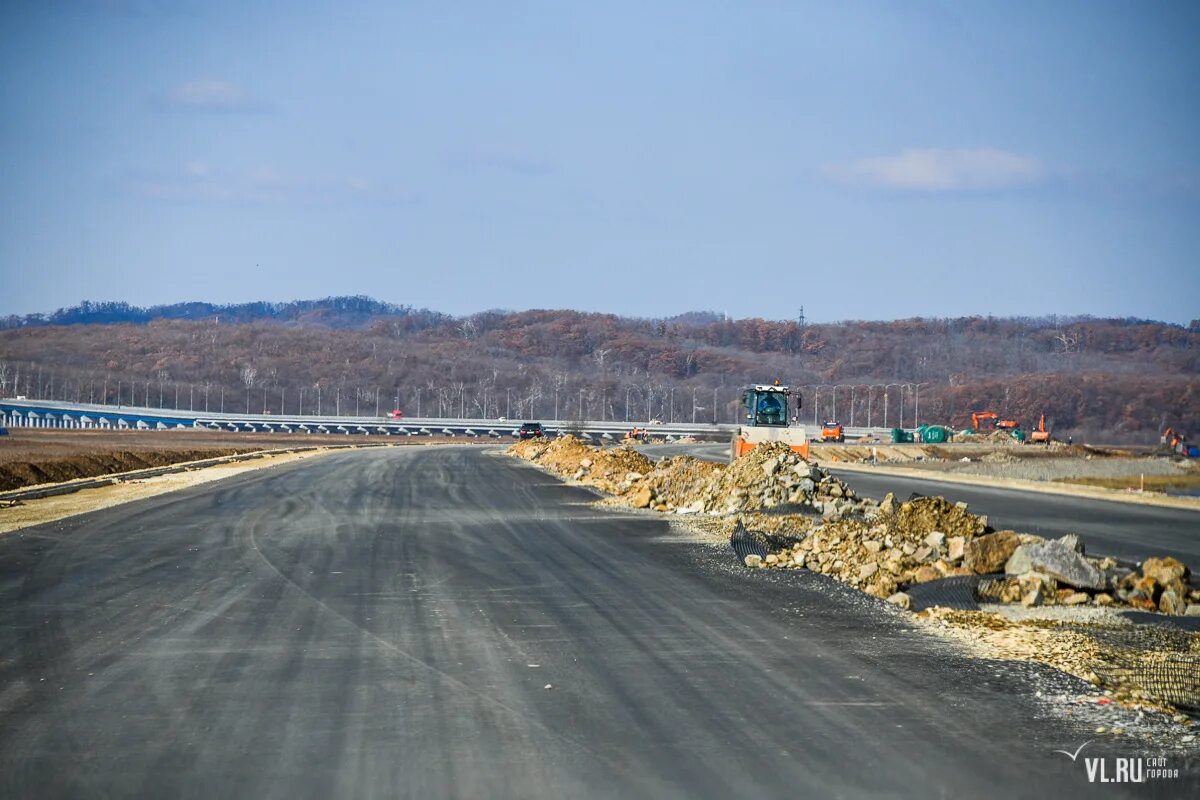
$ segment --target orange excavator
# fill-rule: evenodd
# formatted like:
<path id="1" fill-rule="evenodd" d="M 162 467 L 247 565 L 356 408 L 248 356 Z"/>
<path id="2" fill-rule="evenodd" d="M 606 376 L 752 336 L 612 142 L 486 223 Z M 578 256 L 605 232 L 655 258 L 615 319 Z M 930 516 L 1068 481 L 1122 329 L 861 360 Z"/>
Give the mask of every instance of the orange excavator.
<path id="1" fill-rule="evenodd" d="M 1040 417 L 1037 429 L 1031 432 L 1029 439 L 1030 443 L 1038 443 L 1049 444 L 1051 440 L 1051 436 L 1050 432 L 1046 427 L 1044 412 Z"/>
<path id="2" fill-rule="evenodd" d="M 997 429 L 1003 430 L 1011 432 L 1019 428 L 1019 423 L 1014 420 L 1005 420 L 1000 418 L 998 413 L 991 411 L 980 411 L 971 413 L 973 431 L 978 432 L 985 432 Z"/>
<path id="3" fill-rule="evenodd" d="M 972 412 L 971 416 L 972 422 L 972 427 L 975 432 L 988 431 L 994 429 L 996 421 L 999 419 L 999 415 L 991 411 L 981 411 L 977 412 Z"/>
<path id="4" fill-rule="evenodd" d="M 1200 457 L 1200 449 L 1193 445 L 1188 444 L 1186 435 L 1172 427 L 1168 427 L 1163 433 L 1160 441 L 1163 449 L 1171 453 L 1192 458 Z"/>

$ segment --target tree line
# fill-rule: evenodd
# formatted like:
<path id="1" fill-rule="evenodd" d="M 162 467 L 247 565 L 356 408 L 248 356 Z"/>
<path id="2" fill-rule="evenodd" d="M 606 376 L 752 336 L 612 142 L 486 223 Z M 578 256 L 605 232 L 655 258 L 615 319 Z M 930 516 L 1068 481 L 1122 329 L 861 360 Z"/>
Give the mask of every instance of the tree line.
<path id="1" fill-rule="evenodd" d="M 397 405 L 407 414 L 482 417 L 667 419 L 730 422 L 736 420 L 742 385 L 779 379 L 804 388 L 805 414 L 880 424 L 886 407 L 891 425 L 903 411 L 906 426 L 914 423 L 918 390 L 921 420 L 965 427 L 973 410 L 990 409 L 1033 426 L 1042 412 L 1060 432 L 1111 440 L 1150 441 L 1164 424 L 1195 431 L 1200 424 L 1200 329 L 1145 320 L 1078 317 L 921 319 L 805 325 L 796 320 L 731 319 L 709 311 L 651 320 L 562 310 L 492 311 L 460 317 L 360 298 L 333 298 L 317 301 L 229 306 L 195 303 L 139 309 L 121 304 L 88 304 L 0 329 L 0 393 L 114 400 L 159 403 L 224 403 L 226 410 L 280 413 L 372 413 Z"/>

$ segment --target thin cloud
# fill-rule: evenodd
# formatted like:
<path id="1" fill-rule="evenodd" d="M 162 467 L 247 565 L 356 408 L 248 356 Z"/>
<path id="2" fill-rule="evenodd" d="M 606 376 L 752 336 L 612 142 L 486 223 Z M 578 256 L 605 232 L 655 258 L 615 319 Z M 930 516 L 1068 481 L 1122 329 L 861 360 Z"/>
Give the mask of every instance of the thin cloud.
<path id="1" fill-rule="evenodd" d="M 204 162 L 190 161 L 175 168 L 129 171 L 122 181 L 122 191 L 144 199 L 162 202 L 183 204 L 202 203 L 248 205 L 302 205 L 335 206 L 358 205 L 393 205 L 414 202 L 413 195 L 394 190 L 391 186 L 356 175 L 324 176 L 286 175 L 268 167 L 259 167 L 247 170 L 226 170 Z"/>
<path id="2" fill-rule="evenodd" d="M 973 149 L 906 149 L 896 155 L 865 158 L 845 164 L 828 166 L 825 171 L 827 175 L 841 181 L 889 188 L 930 191 L 978 190 L 1005 188 L 1031 184 L 1042 179 L 1045 170 L 1038 158 L 992 148 Z"/>
<path id="3" fill-rule="evenodd" d="M 238 113 L 256 113 L 264 110 L 264 105 L 246 89 L 235 84 L 220 80 L 206 79 L 199 79 L 180 84 L 170 89 L 159 100 L 159 106 L 167 110 L 193 112 Z"/>

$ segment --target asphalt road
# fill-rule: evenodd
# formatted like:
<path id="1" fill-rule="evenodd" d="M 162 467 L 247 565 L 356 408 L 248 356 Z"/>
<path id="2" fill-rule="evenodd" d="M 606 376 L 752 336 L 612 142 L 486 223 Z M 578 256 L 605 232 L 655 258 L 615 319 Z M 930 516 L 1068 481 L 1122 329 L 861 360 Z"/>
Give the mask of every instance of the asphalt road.
<path id="1" fill-rule="evenodd" d="M 966 501 L 973 512 L 988 515 L 990 525 L 997 529 L 1011 529 L 1052 538 L 1072 532 L 1081 534 L 1090 552 L 1136 561 L 1152 556 L 1172 556 L 1200 571 L 1200 512 L 1059 495 L 1053 495 L 930 480 L 834 469 L 830 470 L 863 496 L 880 499 L 890 491 L 903 501 L 913 494 L 940 495 L 955 502 Z M 686 454 L 717 461 L 728 461 L 728 446 L 723 444 L 654 445 L 642 448 L 651 457 Z"/>
<path id="2" fill-rule="evenodd" d="M 660 515 L 596 511 L 584 490 L 567 487 L 529 466 L 473 447 L 354 450 L 258 472 L 0 537 L 0 797 L 702 797 L 1085 796 L 1090 790 L 1083 766 L 1050 751 L 1092 739 L 1090 729 L 1044 713 L 1031 696 L 1034 682 L 1069 680 L 1032 666 L 967 660 L 912 628 L 906 616 L 818 575 L 745 570 L 723 548 L 697 544 L 673 533 Z"/>

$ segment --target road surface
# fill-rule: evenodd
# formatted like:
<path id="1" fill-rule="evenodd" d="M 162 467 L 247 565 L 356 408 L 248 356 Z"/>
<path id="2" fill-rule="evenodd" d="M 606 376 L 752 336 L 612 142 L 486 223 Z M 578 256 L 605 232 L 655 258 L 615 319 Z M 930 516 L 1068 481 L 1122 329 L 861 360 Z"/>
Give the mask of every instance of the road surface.
<path id="1" fill-rule="evenodd" d="M 561 484 L 532 467 L 475 447 L 350 450 L 0 536 L 0 797 L 636 797 L 1083 796 L 1089 792 L 1084 769 L 1052 750 L 1076 748 L 1092 731 L 1047 714 L 1031 697 L 1032 680 L 1074 681 L 1028 665 L 968 661 L 912 627 L 908 617 L 813 573 L 751 571 L 734 564 L 727 550 L 674 535 L 662 516 L 593 510 L 588 492 Z"/>
<path id="2" fill-rule="evenodd" d="M 1172 556 L 1200 570 L 1200 512 L 1060 495 L 1053 495 L 948 482 L 842 470 L 835 467 L 830 470 L 863 496 L 879 499 L 891 491 L 902 501 L 914 493 L 943 496 L 950 500 L 967 502 L 974 513 L 987 514 L 992 527 L 1055 537 L 1071 532 L 1080 533 L 1090 552 L 1136 561 L 1152 556 Z M 686 454 L 722 462 L 728 461 L 728 444 L 700 444 L 696 445 L 652 445 L 640 449 L 652 457 Z"/>

